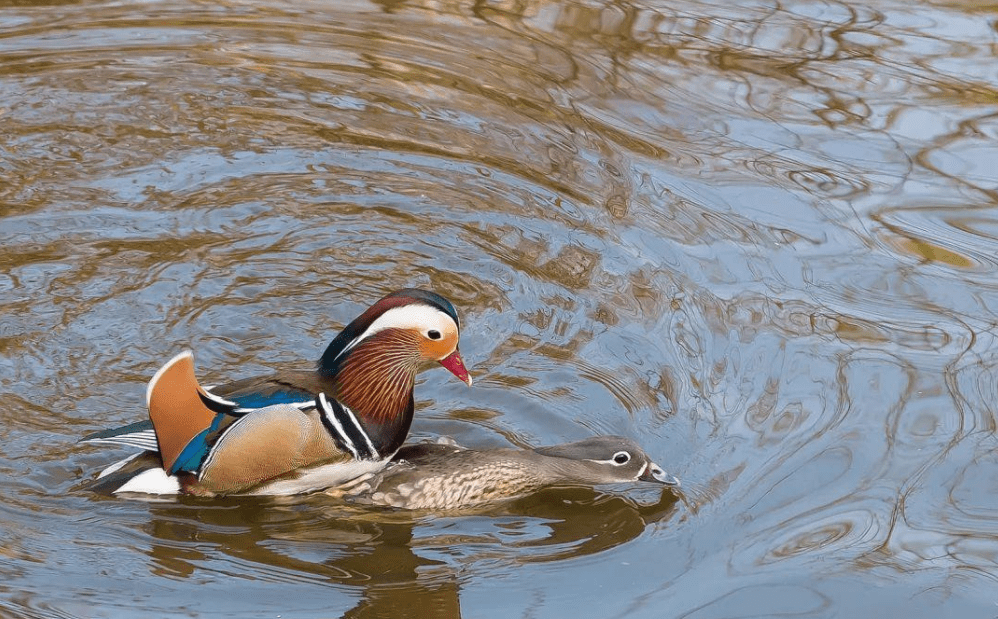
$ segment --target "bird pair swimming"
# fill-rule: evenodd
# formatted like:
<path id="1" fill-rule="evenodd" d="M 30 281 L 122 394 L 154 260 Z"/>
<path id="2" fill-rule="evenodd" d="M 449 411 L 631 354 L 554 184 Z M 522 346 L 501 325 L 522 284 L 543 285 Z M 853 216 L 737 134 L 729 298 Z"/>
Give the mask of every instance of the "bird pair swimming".
<path id="1" fill-rule="evenodd" d="M 87 436 L 84 442 L 134 446 L 144 451 L 103 471 L 94 484 L 97 489 L 118 493 L 215 495 L 232 494 L 297 494 L 350 484 L 359 500 L 401 507 L 459 507 L 521 495 L 537 487 L 558 483 L 598 483 L 644 479 L 678 486 L 678 481 L 666 475 L 631 441 L 607 438 L 530 451 L 505 450 L 477 451 L 438 447 L 402 447 L 413 419 L 415 372 L 424 361 L 437 361 L 470 386 L 472 381 L 459 352 L 460 322 L 452 303 L 437 294 L 419 289 L 404 289 L 385 296 L 354 320 L 328 345 L 315 370 L 277 373 L 204 389 L 196 379 L 192 354 L 187 351 L 173 358 L 151 379 L 147 392 L 149 420 Z"/>

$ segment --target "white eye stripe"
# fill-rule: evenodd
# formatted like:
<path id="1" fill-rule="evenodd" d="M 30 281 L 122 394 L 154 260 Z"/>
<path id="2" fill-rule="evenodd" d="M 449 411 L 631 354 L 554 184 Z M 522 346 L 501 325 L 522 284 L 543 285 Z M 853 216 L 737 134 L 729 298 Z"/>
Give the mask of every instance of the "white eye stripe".
<path id="1" fill-rule="evenodd" d="M 360 342 L 383 330 L 393 328 L 418 329 L 424 333 L 433 330 L 443 333 L 447 331 L 450 326 L 457 327 L 453 319 L 446 313 L 434 307 L 422 304 L 411 304 L 390 309 L 377 318 L 363 333 L 352 340 L 337 356 L 338 358 L 354 347 Z"/>
<path id="2" fill-rule="evenodd" d="M 602 464 L 616 466 L 622 466 L 631 462 L 632 461 L 632 457 L 630 453 L 626 451 L 618 451 L 609 459 L 603 460 L 587 459 L 587 461 Z M 642 466 L 647 468 L 647 463 Z M 619 462 L 618 458 L 624 458 Z"/>

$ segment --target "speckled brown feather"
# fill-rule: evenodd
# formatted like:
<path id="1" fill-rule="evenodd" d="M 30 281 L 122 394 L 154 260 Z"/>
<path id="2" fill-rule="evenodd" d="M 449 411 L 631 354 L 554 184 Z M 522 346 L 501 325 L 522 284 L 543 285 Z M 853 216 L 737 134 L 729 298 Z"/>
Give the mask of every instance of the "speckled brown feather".
<path id="1" fill-rule="evenodd" d="M 368 480 L 345 491 L 357 502 L 408 509 L 452 510 L 479 506 L 520 497 L 552 484 L 589 485 L 618 482 L 651 481 L 678 488 L 679 481 L 667 475 L 632 440 L 621 437 L 594 437 L 583 441 L 529 450 L 507 449 L 473 450 L 442 444 L 425 444 L 406 445 L 397 454 L 391 465 Z M 625 451 L 629 458 L 626 463 L 614 464 L 613 457 Z"/>
<path id="2" fill-rule="evenodd" d="M 553 478 L 538 467 L 532 453 L 509 449 L 482 452 L 438 445 L 420 446 L 419 453 L 410 450 L 383 472 L 372 484 L 374 490 L 367 499 L 374 504 L 411 509 L 451 509 L 503 500 L 527 494 L 551 482 Z"/>

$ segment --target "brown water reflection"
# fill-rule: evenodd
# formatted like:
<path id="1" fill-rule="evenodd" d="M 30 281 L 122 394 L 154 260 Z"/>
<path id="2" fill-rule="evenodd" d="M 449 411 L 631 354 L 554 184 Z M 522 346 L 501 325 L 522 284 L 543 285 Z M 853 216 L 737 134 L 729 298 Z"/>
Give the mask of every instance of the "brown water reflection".
<path id="1" fill-rule="evenodd" d="M 826 2 L 336 2 L 113 3 L 19 2 L 0 6 L 0 465 L 0 616 L 363 615 L 657 617 L 996 616 L 998 571 L 997 500 L 998 148 L 997 13 L 974 3 Z M 429 285 L 456 301 L 466 325 L 461 348 L 477 380 L 470 391 L 429 370 L 420 376 L 415 438 L 447 435 L 473 446 L 546 445 L 601 433 L 629 434 L 689 487 L 683 504 L 628 488 L 547 494 L 498 512 L 460 516 L 374 514 L 309 498 L 289 504 L 243 501 L 163 504 L 97 499 L 75 488 L 115 456 L 74 443 L 87 432 L 141 417 L 144 383 L 161 362 L 189 345 L 209 383 L 314 359 L 336 329 L 389 289 Z"/>
<path id="2" fill-rule="evenodd" d="M 677 501 L 670 491 L 663 491 L 658 500 L 645 503 L 617 495 L 601 495 L 585 489 L 552 489 L 500 508 L 445 516 L 353 509 L 320 497 L 281 503 L 266 499 L 185 501 L 181 504 L 151 504 L 146 531 L 153 542 L 148 550 L 150 574 L 166 578 L 200 580 L 218 564 L 248 567 L 254 578 L 279 584 L 289 580 L 336 587 L 357 603 L 342 615 L 350 617 L 414 616 L 461 616 L 460 589 L 465 573 L 479 565 L 515 567 L 522 564 L 554 562 L 598 553 L 640 537 L 649 525 L 674 513 Z M 460 549 L 476 547 L 483 549 L 472 552 Z"/>

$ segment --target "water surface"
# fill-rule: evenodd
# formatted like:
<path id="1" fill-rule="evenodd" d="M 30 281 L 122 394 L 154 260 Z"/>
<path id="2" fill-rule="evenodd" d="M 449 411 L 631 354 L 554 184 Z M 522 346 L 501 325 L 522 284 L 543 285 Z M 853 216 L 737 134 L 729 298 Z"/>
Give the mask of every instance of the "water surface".
<path id="1" fill-rule="evenodd" d="M 23 2 L 0 7 L 0 575 L 0 615 L 14 617 L 214 616 L 395 617 L 994 617 L 998 612 L 998 340 L 998 10 L 973 2 L 479 2 Z M 445 435 L 475 447 L 553 444 L 605 433 L 630 435 L 688 488 L 682 501 L 644 486 L 555 490 L 475 515 L 402 514 L 353 508 L 316 495 L 288 501 L 237 499 L 156 503 L 94 497 L 79 488 L 103 466 L 125 454 L 75 444 L 80 435 L 142 418 L 145 383 L 163 361 L 190 346 L 206 384 L 313 361 L 340 327 L 383 294 L 403 286 L 431 287 L 456 302 L 464 322 L 462 351 L 477 381 L 471 390 L 439 369 L 419 374 L 414 440 Z"/>

